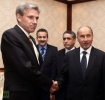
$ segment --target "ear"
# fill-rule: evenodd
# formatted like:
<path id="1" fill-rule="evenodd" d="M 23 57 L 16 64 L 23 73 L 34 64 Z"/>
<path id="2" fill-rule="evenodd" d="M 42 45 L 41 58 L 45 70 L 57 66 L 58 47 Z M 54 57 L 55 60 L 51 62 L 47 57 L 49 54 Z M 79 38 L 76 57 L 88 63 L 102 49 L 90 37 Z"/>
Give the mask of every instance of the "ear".
<path id="1" fill-rule="evenodd" d="M 79 36 L 77 34 L 77 38 L 76 38 L 79 43 Z"/>
<path id="2" fill-rule="evenodd" d="M 38 40 L 38 37 L 36 35 L 36 40 Z"/>
<path id="3" fill-rule="evenodd" d="M 16 17 L 18 22 L 21 22 L 21 17 L 23 17 L 19 14 L 17 14 Z"/>
<path id="4" fill-rule="evenodd" d="M 75 38 L 74 43 L 76 43 L 76 39 Z"/>

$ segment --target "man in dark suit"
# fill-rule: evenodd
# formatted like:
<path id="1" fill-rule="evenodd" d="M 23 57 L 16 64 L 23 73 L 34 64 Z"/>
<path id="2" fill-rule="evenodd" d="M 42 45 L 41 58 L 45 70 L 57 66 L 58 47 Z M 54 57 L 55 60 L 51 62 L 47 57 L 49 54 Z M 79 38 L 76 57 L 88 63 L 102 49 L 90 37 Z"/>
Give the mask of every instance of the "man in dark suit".
<path id="1" fill-rule="evenodd" d="M 4 65 L 4 74 L 5 78 L 4 87 L 4 91 L 3 100 L 39 100 L 40 90 L 41 89 L 43 89 L 49 92 L 54 92 L 54 90 L 55 86 L 53 81 L 49 78 L 43 74 L 39 71 L 42 64 L 42 59 L 36 47 L 34 38 L 30 36 L 30 33 L 34 32 L 35 28 L 36 28 L 39 16 L 39 9 L 37 5 L 32 3 L 22 3 L 20 4 L 19 4 L 16 10 L 16 18 L 18 22 L 18 26 L 17 24 L 15 27 L 5 31 L 2 36 L 1 45 L 2 56 Z M 9 96 L 7 97 L 6 95 L 7 95 Z M 29 39 L 30 37 L 30 41 Z M 5 93 L 9 93 L 7 94 Z"/>
<path id="2" fill-rule="evenodd" d="M 75 49 L 71 51 L 65 56 L 64 61 L 62 66 L 61 75 L 59 78 L 57 78 L 59 86 L 59 89 L 64 81 L 65 82 L 68 83 L 68 87 L 66 100 L 101 100 L 105 100 L 105 99 L 103 99 L 103 89 L 104 89 L 103 85 L 105 84 L 103 80 L 105 71 L 105 53 L 102 51 L 93 47 L 92 45 L 93 37 L 93 32 L 91 28 L 87 26 L 85 27 L 80 27 L 77 33 L 77 38 L 80 45 L 80 47 Z M 85 54 L 84 52 L 85 50 Z"/>
<path id="3" fill-rule="evenodd" d="M 48 31 L 45 29 L 42 28 L 40 29 L 36 32 L 36 38 L 38 42 L 37 48 L 38 48 L 41 54 L 43 59 L 43 63 L 41 67 L 41 72 L 47 76 L 51 79 L 54 79 L 55 75 L 54 77 L 55 73 L 54 75 L 55 71 L 54 73 L 54 67 L 52 66 L 53 64 L 53 60 L 55 55 L 57 51 L 57 47 L 51 45 L 47 43 L 48 41 Z M 50 98 L 50 93 L 43 90 L 42 91 L 41 96 L 41 100 L 49 100 L 50 99 L 49 96 Z"/>
<path id="4" fill-rule="evenodd" d="M 54 64 L 55 62 L 54 67 L 55 65 L 57 69 L 56 70 L 56 78 L 57 76 L 58 75 L 59 75 L 63 61 L 64 58 L 66 53 L 76 48 L 74 47 L 76 40 L 76 34 L 74 32 L 70 31 L 65 31 L 63 34 L 62 39 L 63 37 L 63 44 L 65 48 L 62 49 L 58 51 L 55 57 Z M 67 85 L 65 84 L 63 84 L 62 88 L 57 91 L 56 94 L 56 100 L 65 100 L 66 99 Z"/>

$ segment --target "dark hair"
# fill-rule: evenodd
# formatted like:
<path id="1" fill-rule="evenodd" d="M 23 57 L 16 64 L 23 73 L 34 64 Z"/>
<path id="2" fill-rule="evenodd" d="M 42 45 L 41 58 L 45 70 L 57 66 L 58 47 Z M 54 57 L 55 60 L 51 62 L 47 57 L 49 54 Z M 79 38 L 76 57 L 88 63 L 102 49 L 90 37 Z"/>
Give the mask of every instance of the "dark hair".
<path id="1" fill-rule="evenodd" d="M 90 30 L 92 35 L 93 35 L 93 31 L 91 27 L 87 26 L 85 27 L 88 27 Z M 77 32 L 77 36 L 78 35 L 79 31 L 82 27 L 80 27 Z"/>
<path id="2" fill-rule="evenodd" d="M 38 36 L 38 33 L 41 32 L 46 32 L 47 36 L 48 39 L 48 31 L 46 29 L 42 28 L 41 27 L 38 31 L 37 29 L 36 36 Z"/>
<path id="3" fill-rule="evenodd" d="M 67 33 L 72 35 L 72 38 L 75 39 L 76 39 L 76 34 L 72 31 L 66 31 L 63 33 L 63 37 L 65 33 L 66 35 Z"/>

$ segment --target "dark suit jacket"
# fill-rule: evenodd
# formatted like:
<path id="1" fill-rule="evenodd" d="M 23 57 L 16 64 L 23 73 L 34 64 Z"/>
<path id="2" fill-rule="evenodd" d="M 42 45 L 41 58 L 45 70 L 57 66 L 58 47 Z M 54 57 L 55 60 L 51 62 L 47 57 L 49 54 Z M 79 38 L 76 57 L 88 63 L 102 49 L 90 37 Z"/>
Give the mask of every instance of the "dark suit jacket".
<path id="1" fill-rule="evenodd" d="M 64 48 L 60 50 L 59 50 L 56 55 L 55 58 L 54 63 L 57 65 L 55 65 L 57 69 L 56 72 L 57 76 L 60 72 L 61 68 L 65 55 L 65 48 Z"/>
<path id="2" fill-rule="evenodd" d="M 35 53 L 34 52 L 33 48 L 29 41 L 27 37 L 21 29 L 16 25 L 15 27 L 8 30 L 4 32 L 2 37 L 1 46 L 2 55 L 4 66 L 5 71 L 5 75 L 4 90 L 7 91 L 34 91 L 35 98 L 32 99 L 37 100 L 38 100 L 39 92 L 40 88 L 45 90 L 48 91 L 49 91 L 50 87 L 51 87 L 52 83 L 51 79 L 44 75 L 38 70 L 40 70 L 40 66 L 42 62 L 41 59 L 40 55 L 39 54 L 39 59 L 40 65 L 38 64 Z M 16 100 L 16 96 L 15 99 Z"/>
<path id="3" fill-rule="evenodd" d="M 57 51 L 57 47 L 47 44 L 47 48 L 45 56 L 44 61 L 41 67 L 41 72 L 47 76 L 51 79 L 54 79 L 55 77 L 55 71 L 56 67 L 53 66 L 54 61 L 53 61 L 56 53 Z M 47 92 L 42 90 L 41 96 L 41 100 L 49 100 L 50 94 Z M 38 49 L 38 44 L 37 47 Z"/>
<path id="4" fill-rule="evenodd" d="M 56 55 L 55 57 L 54 64 L 55 62 L 54 67 L 55 65 L 57 69 L 56 70 L 56 77 L 59 75 L 62 67 L 63 62 L 65 55 L 65 48 L 64 48 L 60 50 L 59 50 Z M 63 84 L 62 88 L 59 89 L 56 93 L 56 100 L 65 100 L 66 99 L 67 89 L 67 84 Z"/>
<path id="5" fill-rule="evenodd" d="M 56 74 L 55 72 L 56 76 L 57 77 L 60 73 L 61 68 L 65 55 L 65 48 L 64 48 L 60 50 L 59 50 L 56 55 L 55 58 L 54 62 L 54 66 L 56 66 Z M 55 97 L 56 95 L 56 100 L 65 100 L 66 98 L 67 88 L 67 84 L 63 84 L 62 88 L 61 88 L 56 92 Z"/>
<path id="6" fill-rule="evenodd" d="M 56 73 L 52 71 L 54 71 L 53 64 L 55 55 L 57 51 L 57 47 L 47 44 L 47 48 L 45 56 L 44 61 L 41 67 L 41 72 L 47 76 L 52 79 L 54 79 L 54 73 Z M 37 46 L 38 48 L 38 45 Z"/>
<path id="7" fill-rule="evenodd" d="M 93 47 L 92 48 L 90 56 L 88 65 L 86 73 L 85 79 L 83 78 L 82 71 L 80 64 L 80 48 L 78 48 L 69 52 L 65 57 L 62 67 L 61 74 L 62 72 L 62 77 L 59 77 L 58 79 L 60 88 L 62 84 L 63 81 L 64 83 L 64 81 L 68 83 L 67 98 L 67 100 L 104 100 L 102 99 L 103 97 L 103 71 L 105 71 L 104 66 L 105 68 L 105 54 L 104 52 Z"/>

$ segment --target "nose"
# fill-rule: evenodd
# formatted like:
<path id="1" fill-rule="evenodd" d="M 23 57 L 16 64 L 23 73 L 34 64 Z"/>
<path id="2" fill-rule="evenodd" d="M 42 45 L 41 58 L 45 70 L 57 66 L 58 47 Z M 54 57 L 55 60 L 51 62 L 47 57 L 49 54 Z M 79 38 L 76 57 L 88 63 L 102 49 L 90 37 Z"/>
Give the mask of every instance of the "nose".
<path id="1" fill-rule="evenodd" d="M 67 39 L 64 41 L 67 42 Z"/>
<path id="2" fill-rule="evenodd" d="M 37 23 L 37 21 L 35 17 L 33 20 L 33 23 Z"/>
<path id="3" fill-rule="evenodd" d="M 44 40 L 43 36 L 41 39 L 42 40 Z"/>
<path id="4" fill-rule="evenodd" d="M 70 41 L 67 39 L 66 38 L 65 43 L 68 43 Z"/>
<path id="5" fill-rule="evenodd" d="M 84 40 L 87 41 L 88 38 L 85 36 Z"/>

